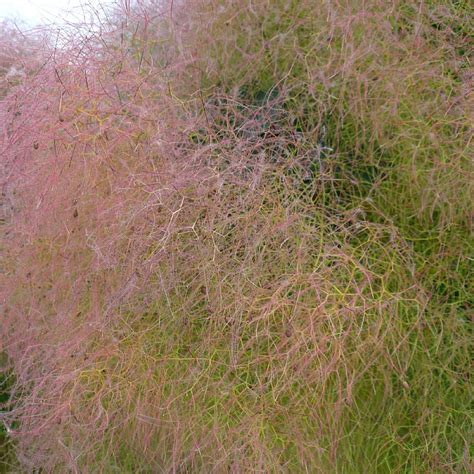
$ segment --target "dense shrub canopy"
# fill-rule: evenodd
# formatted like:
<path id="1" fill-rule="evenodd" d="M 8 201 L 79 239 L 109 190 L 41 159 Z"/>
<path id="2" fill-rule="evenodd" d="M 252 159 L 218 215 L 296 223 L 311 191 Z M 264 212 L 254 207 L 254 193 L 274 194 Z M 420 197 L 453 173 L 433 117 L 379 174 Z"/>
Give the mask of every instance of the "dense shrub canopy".
<path id="1" fill-rule="evenodd" d="M 180 2 L 120 2 L 94 28 L 71 24 L 57 44 L 49 38 L 34 66 L 2 91 L 0 114 L 4 217 L 1 342 L 3 377 L 1 418 L 21 470 L 55 472 L 466 472 L 473 467 L 469 451 L 472 338 L 472 88 L 470 12 L 467 2 L 426 1 L 184 0 Z M 0 57 L 0 77 L 7 70 Z"/>

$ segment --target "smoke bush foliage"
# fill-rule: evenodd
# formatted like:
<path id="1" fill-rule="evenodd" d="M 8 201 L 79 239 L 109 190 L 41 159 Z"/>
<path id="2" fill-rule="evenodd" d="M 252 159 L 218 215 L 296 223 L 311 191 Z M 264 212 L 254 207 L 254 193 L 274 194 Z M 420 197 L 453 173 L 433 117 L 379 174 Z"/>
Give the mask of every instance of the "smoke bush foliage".
<path id="1" fill-rule="evenodd" d="M 49 472 L 466 472 L 473 468 L 469 442 L 472 425 L 472 361 L 472 165 L 471 161 L 472 89 L 470 13 L 468 2 L 427 1 L 193 0 L 162 1 L 118 2 L 96 28 L 71 25 L 59 43 L 50 40 L 33 72 L 10 86 L 0 104 L 4 218 L 1 345 L 9 396 L 2 396 L 1 420 L 14 446 L 20 470 Z"/>

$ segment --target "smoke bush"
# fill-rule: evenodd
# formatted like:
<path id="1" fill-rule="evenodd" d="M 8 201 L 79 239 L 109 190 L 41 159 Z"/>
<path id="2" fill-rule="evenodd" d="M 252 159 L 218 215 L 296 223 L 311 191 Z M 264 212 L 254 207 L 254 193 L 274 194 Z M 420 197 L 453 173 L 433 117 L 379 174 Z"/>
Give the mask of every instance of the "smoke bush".
<path id="1" fill-rule="evenodd" d="M 355 2 L 186 0 L 181 2 L 145 1 L 113 7 L 99 29 L 76 25 L 60 46 L 45 46 L 40 67 L 9 89 L 0 103 L 2 164 L 5 208 L 2 343 L 5 373 L 13 374 L 1 415 L 22 470 L 55 472 L 459 472 L 469 469 L 469 385 L 471 340 L 469 254 L 472 249 L 472 191 L 469 124 L 471 119 L 467 5 L 442 2 Z"/>

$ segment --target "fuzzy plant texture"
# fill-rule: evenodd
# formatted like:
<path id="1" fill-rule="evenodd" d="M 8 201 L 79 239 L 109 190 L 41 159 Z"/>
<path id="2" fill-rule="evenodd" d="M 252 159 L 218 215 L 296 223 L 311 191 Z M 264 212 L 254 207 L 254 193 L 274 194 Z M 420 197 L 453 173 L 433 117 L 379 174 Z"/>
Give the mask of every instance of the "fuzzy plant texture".
<path id="1" fill-rule="evenodd" d="M 2 238 L 0 353 L 0 471 L 17 473 L 473 473 L 473 200 L 472 125 L 474 121 L 472 3 L 461 0 L 128 0 L 90 11 L 98 16 L 94 24 L 69 24 L 58 31 L 46 26 L 34 35 L 3 23 L 0 36 L 0 127 Z"/>

